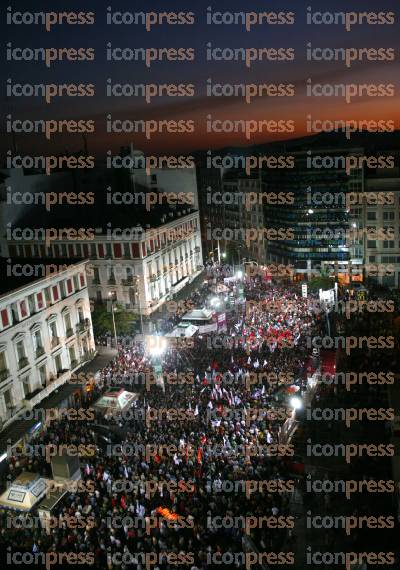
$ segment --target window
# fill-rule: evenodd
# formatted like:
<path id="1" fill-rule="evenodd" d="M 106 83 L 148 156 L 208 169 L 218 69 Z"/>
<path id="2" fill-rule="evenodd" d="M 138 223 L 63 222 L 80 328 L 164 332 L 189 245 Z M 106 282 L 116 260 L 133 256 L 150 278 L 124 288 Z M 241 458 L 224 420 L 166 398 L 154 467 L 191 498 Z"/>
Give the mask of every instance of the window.
<path id="1" fill-rule="evenodd" d="M 384 241 L 383 242 L 383 248 L 386 249 L 393 249 L 394 247 L 394 240 L 386 240 Z"/>
<path id="2" fill-rule="evenodd" d="M 31 390 L 30 385 L 29 376 L 27 376 L 22 379 L 21 383 L 23 398 L 25 398 L 30 394 Z"/>
<path id="3" fill-rule="evenodd" d="M 78 307 L 78 321 L 79 323 L 83 323 L 84 321 L 84 313 L 82 307 Z"/>
<path id="4" fill-rule="evenodd" d="M 44 308 L 44 301 L 43 294 L 44 293 L 40 292 L 36 294 L 36 307 L 38 311 Z"/>
<path id="5" fill-rule="evenodd" d="M 121 258 L 122 256 L 122 248 L 120 243 L 115 243 L 114 245 L 113 243 L 114 251 L 114 257 L 117 258 Z"/>
<path id="6" fill-rule="evenodd" d="M 13 403 L 13 399 L 11 389 L 8 390 L 7 390 L 3 393 L 5 404 L 7 409 L 12 409 L 14 405 Z"/>
<path id="7" fill-rule="evenodd" d="M 24 300 L 19 303 L 19 307 L 21 319 L 26 318 L 28 315 L 28 311 L 27 304 L 26 300 Z"/>
<path id="8" fill-rule="evenodd" d="M 55 321 L 54 321 L 49 324 L 49 331 L 51 342 L 51 347 L 53 348 L 59 344 L 59 340 L 58 336 L 57 325 Z"/>
<path id="9" fill-rule="evenodd" d="M 58 301 L 60 297 L 59 294 L 59 290 L 58 285 L 56 285 L 51 288 L 53 298 L 53 302 L 57 302 Z"/>
<path id="10" fill-rule="evenodd" d="M 8 377 L 9 373 L 7 366 L 7 363 L 5 351 L 1 351 L 3 352 L 0 352 L 0 381 L 4 380 Z"/>
<path id="11" fill-rule="evenodd" d="M 367 248 L 374 249 L 376 249 L 376 241 L 374 240 L 367 240 Z"/>
<path id="12" fill-rule="evenodd" d="M 63 368 L 62 365 L 61 355 L 56 355 L 54 359 L 55 369 L 57 374 L 60 374 Z"/>
<path id="13" fill-rule="evenodd" d="M 64 324 L 67 338 L 71 336 L 72 336 L 73 332 L 70 314 L 68 313 L 64 315 Z"/>
<path id="14" fill-rule="evenodd" d="M 42 387 L 44 387 L 46 386 L 47 378 L 47 374 L 46 365 L 42 365 L 38 370 L 40 383 Z"/>
<path id="15" fill-rule="evenodd" d="M 85 275 L 83 273 L 79 273 L 80 288 L 81 287 L 85 287 Z"/>
<path id="16" fill-rule="evenodd" d="M 374 262 L 376 261 L 376 256 L 369 256 L 369 262 L 373 263 Z"/>
<path id="17" fill-rule="evenodd" d="M 67 279 L 66 283 L 66 287 L 67 295 L 68 295 L 72 294 L 73 290 L 73 288 L 72 279 Z"/>
<path id="18" fill-rule="evenodd" d="M 376 211 L 368 211 L 367 214 L 367 220 L 377 220 L 377 216 Z"/>
<path id="19" fill-rule="evenodd" d="M 28 360 L 26 357 L 25 348 L 23 340 L 21 340 L 16 343 L 15 349 L 16 348 L 17 359 L 19 368 L 23 368 L 24 367 L 28 364 Z"/>
<path id="20" fill-rule="evenodd" d="M 34 350 L 35 350 L 35 354 L 37 358 L 42 355 L 44 354 L 44 350 L 43 345 L 42 338 L 40 330 L 38 330 L 34 332 L 32 337 Z"/>
<path id="21" fill-rule="evenodd" d="M 5 309 L 1 310 L 1 323 L 3 328 L 5 328 L 9 326 L 10 325 L 10 321 L 9 316 L 8 309 Z"/>
<path id="22" fill-rule="evenodd" d="M 384 211 L 383 214 L 383 219 L 384 221 L 393 220 L 395 219 L 395 212 L 393 211 Z"/>
<path id="23" fill-rule="evenodd" d="M 75 354 L 75 350 L 74 346 L 72 346 L 68 348 L 70 362 L 71 368 L 75 368 L 77 366 L 77 362 Z"/>
<path id="24" fill-rule="evenodd" d="M 104 258 L 105 256 L 104 248 L 104 244 L 98 244 L 98 257 L 100 258 Z"/>

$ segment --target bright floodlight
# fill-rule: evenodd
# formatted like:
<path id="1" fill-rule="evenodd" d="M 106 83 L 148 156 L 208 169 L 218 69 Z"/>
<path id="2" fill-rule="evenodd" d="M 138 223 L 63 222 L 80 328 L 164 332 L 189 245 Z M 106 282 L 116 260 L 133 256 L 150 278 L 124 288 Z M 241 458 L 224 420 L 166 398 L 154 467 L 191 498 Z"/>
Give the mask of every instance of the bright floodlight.
<path id="1" fill-rule="evenodd" d="M 165 338 L 158 336 L 151 336 L 149 337 L 148 338 L 148 343 L 147 345 L 149 354 L 154 357 L 160 356 L 160 355 L 164 353 L 167 347 L 167 342 Z"/>
<path id="2" fill-rule="evenodd" d="M 312 209 L 308 209 L 308 213 L 311 214 L 315 213 L 314 212 L 314 210 Z"/>
<path id="3" fill-rule="evenodd" d="M 243 272 L 239 270 L 236 275 L 238 279 L 241 279 L 243 276 Z"/>
<path id="4" fill-rule="evenodd" d="M 302 401 L 300 398 L 296 397 L 292 397 L 290 400 L 290 406 L 295 410 L 302 408 Z"/>
<path id="5" fill-rule="evenodd" d="M 226 258 L 226 253 L 224 252 L 221 254 L 222 258 Z"/>

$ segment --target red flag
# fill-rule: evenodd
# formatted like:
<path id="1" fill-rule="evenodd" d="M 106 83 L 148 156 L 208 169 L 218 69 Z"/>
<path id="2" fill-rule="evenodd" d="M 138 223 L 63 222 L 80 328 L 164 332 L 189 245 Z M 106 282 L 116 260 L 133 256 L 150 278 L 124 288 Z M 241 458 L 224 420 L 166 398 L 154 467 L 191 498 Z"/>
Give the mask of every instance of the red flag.
<path id="1" fill-rule="evenodd" d="M 202 456 L 203 452 L 201 447 L 199 447 L 197 453 L 197 461 L 201 466 L 202 462 Z"/>

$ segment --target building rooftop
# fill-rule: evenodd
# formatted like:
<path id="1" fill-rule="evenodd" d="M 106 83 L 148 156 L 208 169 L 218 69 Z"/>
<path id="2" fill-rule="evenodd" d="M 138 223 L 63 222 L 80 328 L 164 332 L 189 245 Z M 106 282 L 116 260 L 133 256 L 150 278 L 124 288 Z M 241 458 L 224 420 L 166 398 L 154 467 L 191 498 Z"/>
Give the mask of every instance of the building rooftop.
<path id="1" fill-rule="evenodd" d="M 53 228 L 57 229 L 66 228 L 70 229 L 91 228 L 95 229 L 95 235 L 103 235 L 109 230 L 119 228 L 123 229 L 141 227 L 145 230 L 151 228 L 155 228 L 196 211 L 188 206 L 182 205 L 156 204 L 148 208 L 140 203 L 136 204 L 106 204 L 106 194 L 99 193 L 99 195 L 95 195 L 93 204 L 72 205 L 64 204 L 53 205 L 48 213 L 42 205 L 33 205 L 23 213 L 14 226 L 22 228 Z"/>
<path id="2" fill-rule="evenodd" d="M 44 261 L 38 258 L 9 258 L 0 257 L 0 297 L 24 287 L 36 281 L 40 281 L 54 277 L 62 271 L 70 267 L 81 263 L 84 259 L 58 258 L 48 258 Z"/>

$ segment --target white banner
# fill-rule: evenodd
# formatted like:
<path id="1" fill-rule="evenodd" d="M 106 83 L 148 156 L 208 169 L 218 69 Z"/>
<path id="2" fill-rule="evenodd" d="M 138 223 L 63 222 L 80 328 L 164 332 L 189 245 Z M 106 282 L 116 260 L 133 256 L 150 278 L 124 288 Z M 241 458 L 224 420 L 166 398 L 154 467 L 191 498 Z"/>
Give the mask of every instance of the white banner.
<path id="1" fill-rule="evenodd" d="M 200 334 L 212 332 L 217 331 L 217 323 L 212 323 L 214 324 L 199 326 L 199 332 Z"/>

